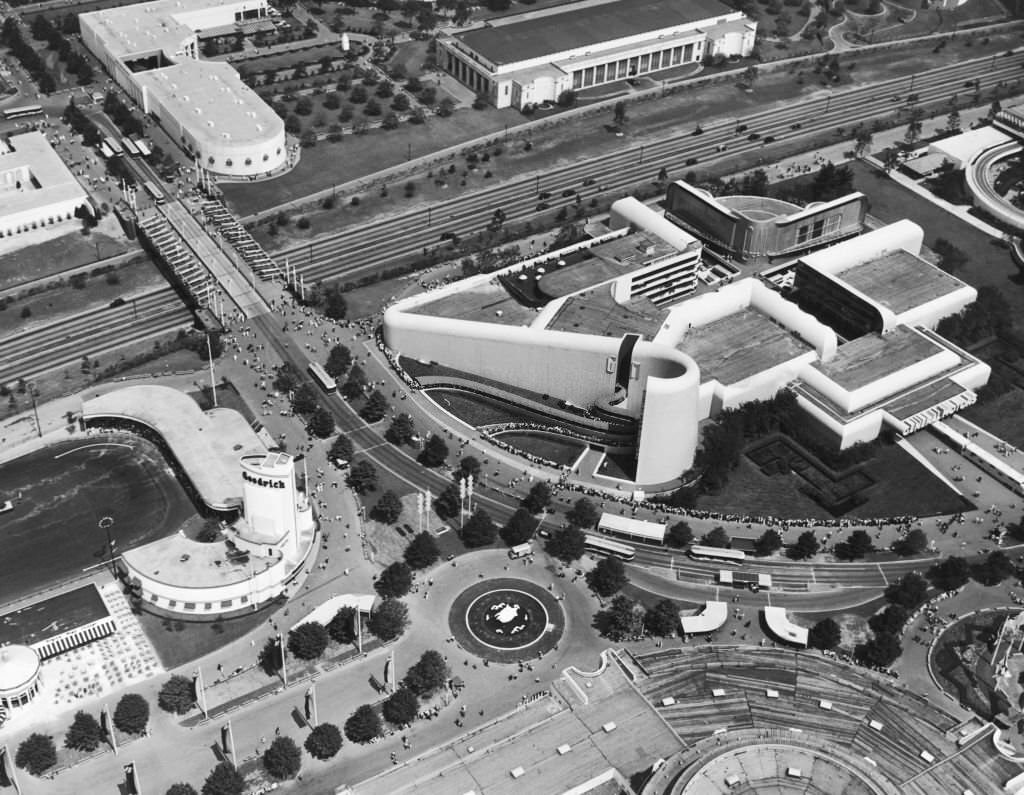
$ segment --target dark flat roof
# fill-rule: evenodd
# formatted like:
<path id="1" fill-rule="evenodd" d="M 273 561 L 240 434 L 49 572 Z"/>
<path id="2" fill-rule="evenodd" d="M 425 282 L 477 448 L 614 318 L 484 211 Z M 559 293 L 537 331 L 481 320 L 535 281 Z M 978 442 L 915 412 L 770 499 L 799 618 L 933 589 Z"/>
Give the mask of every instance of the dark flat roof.
<path id="1" fill-rule="evenodd" d="M 609 3 L 581 8 L 569 5 L 563 13 L 525 19 L 521 21 L 475 29 L 453 35 L 463 44 L 498 65 L 528 60 L 656 30 L 708 20 L 712 22 L 735 11 L 717 0 L 617 0 Z"/>
<path id="2" fill-rule="evenodd" d="M 870 334 L 839 346 L 835 357 L 829 362 L 818 362 L 812 365 L 845 389 L 851 391 L 862 387 L 873 381 L 886 377 L 943 351 L 942 347 L 906 326 L 898 326 L 887 335 Z"/>
<path id="3" fill-rule="evenodd" d="M 903 312 L 960 289 L 964 286 L 963 282 L 907 251 L 901 250 L 882 255 L 854 266 L 838 273 L 836 277 L 896 314 Z"/>
<path id="4" fill-rule="evenodd" d="M 92 623 L 110 615 L 95 585 L 90 584 L 43 600 L 0 616 L 0 645 L 11 644 L 32 645 Z"/>
<path id="5" fill-rule="evenodd" d="M 568 298 L 546 327 L 549 330 L 574 332 L 619 338 L 628 333 L 636 333 L 650 341 L 658 332 L 668 314 L 667 310 L 662 310 L 646 299 L 640 298 L 634 299 L 625 304 L 619 304 L 612 298 L 610 287 L 599 287 Z"/>

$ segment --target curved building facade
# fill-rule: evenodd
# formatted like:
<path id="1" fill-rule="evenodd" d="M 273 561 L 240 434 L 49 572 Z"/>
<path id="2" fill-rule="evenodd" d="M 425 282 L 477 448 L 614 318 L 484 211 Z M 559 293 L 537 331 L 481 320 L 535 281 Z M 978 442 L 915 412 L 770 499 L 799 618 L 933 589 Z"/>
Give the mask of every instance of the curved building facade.
<path id="1" fill-rule="evenodd" d="M 158 0 L 79 15 L 82 41 L 103 64 L 110 74 L 147 114 L 154 116 L 177 143 L 194 157 L 201 167 L 219 175 L 259 176 L 276 170 L 289 162 L 283 120 L 244 82 L 229 63 L 199 60 L 198 35 L 207 29 L 237 26 L 268 16 L 268 0 Z"/>
<path id="2" fill-rule="evenodd" d="M 41 684 L 40 679 L 41 660 L 38 655 L 32 648 L 22 645 L 7 645 L 0 648 L 0 709 L 27 705 L 38 692 Z"/>

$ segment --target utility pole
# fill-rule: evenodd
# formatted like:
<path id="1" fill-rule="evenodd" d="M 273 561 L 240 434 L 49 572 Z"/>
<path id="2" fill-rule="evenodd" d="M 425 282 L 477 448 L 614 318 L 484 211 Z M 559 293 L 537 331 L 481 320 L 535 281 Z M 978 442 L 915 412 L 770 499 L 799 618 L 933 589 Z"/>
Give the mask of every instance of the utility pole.
<path id="1" fill-rule="evenodd" d="M 284 639 L 281 633 L 277 633 L 277 639 L 279 647 L 281 660 L 281 672 L 284 686 L 288 687 L 287 668 L 287 653 Z"/>
<path id="2" fill-rule="evenodd" d="M 214 358 L 212 354 L 212 350 L 209 331 L 206 334 L 206 342 L 210 374 L 210 382 L 214 409 L 218 406 L 217 400 L 216 385 L 214 367 Z"/>

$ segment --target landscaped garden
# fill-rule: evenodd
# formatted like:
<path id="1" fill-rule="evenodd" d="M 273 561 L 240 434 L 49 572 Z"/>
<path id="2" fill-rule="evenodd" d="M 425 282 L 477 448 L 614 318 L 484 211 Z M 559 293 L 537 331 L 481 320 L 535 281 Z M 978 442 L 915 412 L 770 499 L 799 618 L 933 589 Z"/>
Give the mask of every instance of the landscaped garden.
<path id="1" fill-rule="evenodd" d="M 575 462 L 587 446 L 584 442 L 550 433 L 531 431 L 512 431 L 496 435 L 496 438 L 521 451 L 558 464 L 562 466 L 569 466 Z"/>
<path id="2" fill-rule="evenodd" d="M 970 615 L 947 628 L 938 639 L 931 653 L 929 664 L 941 687 L 961 704 L 987 720 L 1007 711 L 1008 705 L 1004 696 L 995 690 L 993 663 L 994 646 L 1002 625 L 1007 616 L 1018 611 L 985 611 Z"/>

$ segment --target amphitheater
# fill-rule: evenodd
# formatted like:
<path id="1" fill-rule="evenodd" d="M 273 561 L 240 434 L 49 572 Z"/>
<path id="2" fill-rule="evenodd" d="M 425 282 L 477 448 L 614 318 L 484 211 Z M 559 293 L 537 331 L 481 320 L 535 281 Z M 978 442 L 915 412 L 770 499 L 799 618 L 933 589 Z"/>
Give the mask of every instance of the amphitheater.
<path id="1" fill-rule="evenodd" d="M 636 686 L 687 747 L 663 763 L 643 789 L 643 795 L 833 795 L 925 795 L 999 792 L 1022 768 L 997 754 L 992 741 L 993 728 L 975 719 L 964 722 L 927 700 L 865 670 L 844 664 L 815 652 L 741 647 L 692 647 L 618 659 L 633 673 Z"/>

